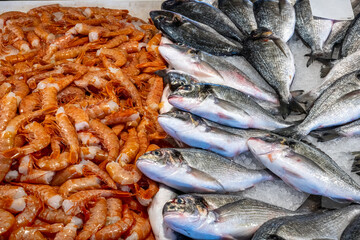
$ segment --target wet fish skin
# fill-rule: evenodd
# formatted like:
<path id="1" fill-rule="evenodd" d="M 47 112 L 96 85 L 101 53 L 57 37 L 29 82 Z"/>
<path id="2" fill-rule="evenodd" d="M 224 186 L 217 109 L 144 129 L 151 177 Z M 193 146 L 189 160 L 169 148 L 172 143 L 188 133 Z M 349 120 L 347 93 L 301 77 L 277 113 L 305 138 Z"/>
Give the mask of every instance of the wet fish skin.
<path id="1" fill-rule="evenodd" d="M 279 37 L 286 43 L 292 36 L 294 32 L 295 28 L 295 10 L 292 4 L 287 0 L 257 0 L 254 4 L 254 12 L 258 27 L 266 28 L 270 30 Z"/>
<path id="2" fill-rule="evenodd" d="M 268 172 L 264 170 L 249 170 L 219 155 L 203 150 L 189 148 L 189 149 L 162 148 L 146 153 L 138 159 L 136 165 L 147 177 L 167 185 L 175 189 L 185 192 L 210 193 L 216 193 L 239 192 L 253 186 L 257 183 L 270 180 L 273 180 L 273 176 Z"/>
<path id="3" fill-rule="evenodd" d="M 279 177 L 285 182 L 299 191 L 306 192 L 312 194 L 325 196 L 337 200 L 344 200 L 360 202 L 360 186 L 346 173 L 327 155 L 312 145 L 296 140 L 275 135 L 269 135 L 264 137 L 250 138 L 247 143 L 250 150 L 258 160 L 262 162 L 267 168 Z"/>
<path id="4" fill-rule="evenodd" d="M 360 50 L 360 15 L 359 13 L 356 17 L 356 18 L 349 28 L 344 38 L 341 48 L 341 57 L 347 57 L 347 56 Z"/>
<path id="5" fill-rule="evenodd" d="M 287 210 L 258 201 L 249 199 L 242 199 L 233 203 L 229 203 L 213 210 L 209 209 L 204 201 L 200 198 L 189 198 L 186 196 L 179 196 L 173 200 L 166 203 L 163 210 L 164 220 L 166 224 L 176 231 L 195 239 L 247 239 L 265 222 L 273 218 L 298 214 L 298 213 Z"/>
<path id="6" fill-rule="evenodd" d="M 273 36 L 271 31 L 264 29 L 258 29 L 257 32 L 253 32 L 253 36 L 247 39 L 244 43 L 244 56 L 277 93 L 279 97 L 280 105 L 280 111 L 284 118 L 290 113 L 290 109 L 305 112 L 302 108 L 295 100 L 290 93 L 290 89 L 295 73 L 295 67 L 293 55 L 286 43 L 274 36 Z"/>
<path id="7" fill-rule="evenodd" d="M 264 88 L 259 87 L 252 82 L 247 75 L 240 70 L 235 66 L 227 61 L 222 57 L 216 56 L 200 51 L 196 51 L 184 46 L 172 45 L 164 45 L 159 47 L 159 51 L 166 61 L 174 68 L 185 72 L 195 77 L 199 81 L 229 86 L 259 99 L 264 100 L 278 105 L 278 100 L 276 94 Z"/>
<path id="8" fill-rule="evenodd" d="M 260 227 L 251 240 L 265 240 L 271 237 L 278 239 L 306 240 L 317 239 L 339 239 L 342 233 L 348 224 L 360 214 L 360 206 L 356 205 L 352 205 L 341 209 L 320 213 L 316 213 L 297 216 L 288 216 L 270 220 Z"/>
<path id="9" fill-rule="evenodd" d="M 220 10 L 226 14 L 234 23 L 237 27 L 243 34 L 243 35 L 248 36 L 252 31 L 257 29 L 257 25 L 254 14 L 253 9 L 253 3 L 249 0 L 219 0 L 218 2 L 218 6 Z"/>
<path id="10" fill-rule="evenodd" d="M 212 151 L 226 157 L 233 157 L 248 150 L 246 143 L 247 139 L 253 136 L 262 136 L 268 134 L 266 131 L 249 129 L 249 130 L 238 129 L 224 126 L 196 116 L 188 112 L 176 111 L 160 114 L 157 120 L 161 126 L 169 135 L 178 140 L 181 141 L 190 146 Z"/>
<path id="11" fill-rule="evenodd" d="M 283 128 L 291 126 L 292 124 L 284 121 L 275 117 L 260 106 L 249 96 L 235 89 L 226 86 L 204 83 L 194 83 L 177 88 L 168 98 L 169 102 L 175 107 L 185 111 L 188 111 L 196 115 L 227 126 L 246 129 L 247 128 L 252 128 L 270 130 L 274 130 L 278 128 Z"/>
<path id="12" fill-rule="evenodd" d="M 322 95 L 317 99 L 304 120 L 298 125 L 294 127 L 293 131 L 296 138 L 302 138 L 314 130 L 323 128 L 342 125 L 353 121 L 360 118 L 360 106 L 358 105 L 360 102 L 360 72 L 355 72 L 344 76 L 337 81 L 322 93 Z M 287 136 L 288 129 L 283 132 Z M 279 130 L 280 133 L 283 130 Z"/>
<path id="13" fill-rule="evenodd" d="M 314 137 L 319 141 L 322 142 L 328 141 L 342 137 L 348 137 L 359 136 L 360 134 L 360 120 L 356 120 L 356 121 L 350 123 L 342 126 L 331 129 L 320 131 L 316 131 L 309 134 Z"/>
<path id="14" fill-rule="evenodd" d="M 346 228 L 343 232 L 341 236 L 340 240 L 359 240 L 360 232 L 360 218 L 358 215 L 356 218 L 351 221 L 351 222 Z"/>
<path id="15" fill-rule="evenodd" d="M 219 33 L 224 36 L 241 42 L 245 37 L 230 19 L 220 10 L 206 3 L 194 0 L 167 0 L 162 3 L 161 8 L 164 10 L 172 11 L 187 17 L 193 20 L 207 25 L 212 28 Z"/>
<path id="16" fill-rule="evenodd" d="M 295 26 L 296 30 L 302 39 L 311 49 L 310 58 L 307 64 L 308 67 L 313 61 L 317 57 L 322 55 L 323 51 L 324 44 L 330 34 L 332 27 L 333 21 L 326 19 L 314 18 L 312 14 L 309 0 L 298 0 L 295 5 L 296 20 L 296 24 Z"/>
<path id="17" fill-rule="evenodd" d="M 151 11 L 150 16 L 156 27 L 162 31 L 172 40 L 176 42 L 184 44 L 196 49 L 204 51 L 216 55 L 238 55 L 242 52 L 242 47 L 240 43 L 227 38 L 219 34 L 215 30 L 208 26 L 192 20 L 184 16 L 168 11 L 160 10 L 162 11 Z"/>

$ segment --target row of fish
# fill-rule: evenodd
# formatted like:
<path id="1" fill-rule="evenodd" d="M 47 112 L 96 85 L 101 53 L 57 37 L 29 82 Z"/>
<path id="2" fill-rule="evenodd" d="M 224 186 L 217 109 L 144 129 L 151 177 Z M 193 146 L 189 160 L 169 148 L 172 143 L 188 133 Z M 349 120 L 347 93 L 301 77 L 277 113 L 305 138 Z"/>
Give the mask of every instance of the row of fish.
<path id="1" fill-rule="evenodd" d="M 344 136 L 352 136 L 360 133 L 360 117 L 359 59 L 359 16 L 353 21 L 337 21 L 313 18 L 308 0 L 289 1 L 285 0 L 219 0 L 213 5 L 194 0 L 167 0 L 162 5 L 163 10 L 152 11 L 150 15 L 154 23 L 169 39 L 163 38 L 159 51 L 172 69 L 157 72 L 167 84 L 162 100 L 169 109 L 162 108 L 158 120 L 162 128 L 179 143 L 194 148 L 162 148 L 146 153 L 137 160 L 137 166 L 146 176 L 175 190 L 162 186 L 149 211 L 156 239 L 249 239 L 355 239 L 359 236 L 360 206 L 354 205 L 332 211 L 312 211 L 301 208 L 293 211 L 265 203 L 262 199 L 250 197 L 243 193 L 261 184 L 282 181 L 300 192 L 328 197 L 340 202 L 360 203 L 360 186 L 328 155 L 308 142 L 301 140 L 309 134 L 325 141 Z M 300 91 L 290 92 L 295 73 L 295 60 L 287 42 L 295 31 L 311 50 L 308 66 L 314 59 L 332 59 L 335 45 L 341 43 L 340 59 L 333 63 L 321 86 L 305 94 Z M 250 151 L 262 167 L 250 169 L 235 162 L 235 158 Z M 292 112 L 308 115 L 300 121 L 283 120 Z M 250 69 L 262 76 L 255 80 L 245 73 Z M 358 14 L 360 1 L 353 0 L 354 14 Z M 240 67 L 240 57 L 234 55 L 240 55 L 248 62 L 245 69 Z M 321 132 L 322 128 L 341 126 Z M 158 201 L 163 193 L 168 197 Z"/>

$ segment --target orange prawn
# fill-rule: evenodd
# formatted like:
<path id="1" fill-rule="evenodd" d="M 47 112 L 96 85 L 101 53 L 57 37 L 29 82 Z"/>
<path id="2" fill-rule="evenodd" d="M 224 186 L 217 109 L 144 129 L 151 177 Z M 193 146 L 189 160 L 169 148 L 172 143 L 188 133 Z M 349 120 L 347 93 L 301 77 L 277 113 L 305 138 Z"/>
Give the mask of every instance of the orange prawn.
<path id="1" fill-rule="evenodd" d="M 88 177 L 73 179 L 68 180 L 63 184 L 60 187 L 58 192 L 65 198 L 69 196 L 70 193 L 79 192 L 79 191 L 96 189 L 100 189 L 101 187 L 100 183 L 101 183 L 100 179 L 95 176 L 88 176 Z"/>
<path id="2" fill-rule="evenodd" d="M 125 240 L 142 240 L 146 238 L 151 232 L 151 226 L 149 220 L 149 219 L 144 218 L 133 212 L 132 213 L 135 219 L 135 224 L 131 227 L 129 235 Z"/>
<path id="3" fill-rule="evenodd" d="M 27 33 L 27 37 L 26 35 L 28 41 L 33 48 L 39 48 L 40 46 L 40 38 L 32 31 L 31 31 Z"/>
<path id="4" fill-rule="evenodd" d="M 26 205 L 25 200 L 25 198 L 17 198 L 15 199 L 8 196 L 2 196 L 4 197 L 0 197 L 0 209 L 3 209 L 12 213 L 18 213 L 23 211 Z"/>
<path id="5" fill-rule="evenodd" d="M 87 113 L 82 109 L 73 105 L 65 105 L 64 108 L 65 113 L 74 121 L 74 123 L 76 131 L 78 131 L 87 130 L 89 127 L 89 117 Z"/>
<path id="6" fill-rule="evenodd" d="M 106 165 L 106 169 L 112 179 L 116 182 L 122 185 L 126 185 L 133 184 L 137 182 L 141 179 L 142 174 L 141 173 L 136 167 L 135 165 L 131 164 L 126 164 L 122 163 L 120 164 L 116 162 L 110 162 Z"/>
<path id="7" fill-rule="evenodd" d="M 71 222 L 66 225 L 63 229 L 63 230 L 56 234 L 54 240 L 74 240 L 78 231 L 76 230 L 82 226 L 82 220 L 76 217 L 72 217 L 72 218 Z"/>
<path id="8" fill-rule="evenodd" d="M 11 92 L 7 94 L 0 100 L 0 131 L 3 131 L 11 120 L 12 119 L 16 116 L 17 106 L 17 102 L 16 95 L 12 92 Z"/>
<path id="9" fill-rule="evenodd" d="M 56 186 L 58 186 L 62 184 L 68 180 L 68 179 L 77 178 L 83 176 L 83 173 L 82 169 L 84 165 L 84 164 L 79 163 L 81 164 L 72 165 L 56 173 L 51 183 L 51 185 Z"/>
<path id="10" fill-rule="evenodd" d="M 127 52 L 122 50 L 116 49 L 104 48 L 102 48 L 97 51 L 97 55 L 99 55 L 101 54 L 114 60 L 114 64 L 116 67 L 120 67 L 124 65 L 127 61 Z"/>
<path id="11" fill-rule="evenodd" d="M 1 209 L 0 210 L 0 222 L 2 223 L 0 227 L 0 235 L 2 235 L 9 231 L 11 228 L 15 223 L 15 217 L 9 212 L 5 210 Z"/>
<path id="12" fill-rule="evenodd" d="M 83 169 L 83 173 L 85 176 L 90 175 L 94 175 L 100 179 L 109 187 L 113 189 L 117 189 L 117 188 L 116 184 L 108 174 L 108 173 L 100 168 L 99 167 L 99 166 L 94 163 L 89 161 L 84 167 Z"/>
<path id="13" fill-rule="evenodd" d="M 117 160 L 122 162 L 124 163 L 128 163 L 132 162 L 135 158 L 138 152 L 140 147 L 139 144 L 139 140 L 137 134 L 137 132 L 135 128 L 132 128 L 128 130 L 128 137 L 122 150 L 121 151 L 119 156 Z"/>
<path id="14" fill-rule="evenodd" d="M 105 100 L 107 101 L 102 101 L 99 103 L 95 105 L 88 107 L 86 110 L 87 115 L 92 119 L 101 118 L 102 118 L 112 113 L 114 113 L 118 111 L 119 109 L 119 107 L 117 103 L 112 100 Z"/>
<path id="15" fill-rule="evenodd" d="M 67 224 L 71 222 L 72 217 L 65 214 L 65 213 L 61 208 L 56 210 L 48 208 L 45 208 L 39 213 L 38 218 L 49 223 L 60 223 Z"/>
<path id="16" fill-rule="evenodd" d="M 139 112 L 133 109 L 125 109 L 127 110 L 119 111 L 118 111 L 107 116 L 103 119 L 102 120 L 103 123 L 107 125 L 112 125 L 134 121 L 139 118 L 140 118 L 140 116 Z"/>
<path id="17" fill-rule="evenodd" d="M 58 102 L 62 104 L 73 102 L 76 100 L 81 100 L 85 98 L 85 92 L 83 89 L 73 86 L 69 86 L 67 87 L 58 93 L 57 98 Z"/>
<path id="18" fill-rule="evenodd" d="M 122 216 L 123 207 L 121 199 L 115 198 L 108 198 L 107 201 L 107 213 L 106 222 L 105 226 L 115 223 L 120 220 L 121 220 Z"/>
<path id="19" fill-rule="evenodd" d="M 21 227 L 13 231 L 9 237 L 9 240 L 25 240 L 29 239 L 36 240 L 46 240 L 46 238 L 42 235 L 40 231 L 39 232 L 36 228 L 30 227 Z"/>
<path id="20" fill-rule="evenodd" d="M 35 221 L 35 219 L 40 212 L 42 208 L 42 202 L 36 197 L 32 195 L 25 197 L 26 201 L 26 206 L 24 210 L 24 211 L 17 215 L 15 219 L 15 223 L 13 227 L 13 229 L 17 229 L 18 228 L 27 226 L 31 224 Z"/>

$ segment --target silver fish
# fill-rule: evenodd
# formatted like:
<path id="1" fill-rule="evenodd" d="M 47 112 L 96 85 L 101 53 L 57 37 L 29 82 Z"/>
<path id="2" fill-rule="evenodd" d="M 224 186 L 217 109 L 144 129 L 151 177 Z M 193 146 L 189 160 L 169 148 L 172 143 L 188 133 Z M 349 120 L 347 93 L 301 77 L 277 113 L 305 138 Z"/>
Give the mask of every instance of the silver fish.
<path id="1" fill-rule="evenodd" d="M 222 35 L 226 37 L 231 38 L 238 41 L 242 41 L 245 37 L 230 19 L 220 10 L 216 8 L 209 4 L 194 0 L 167 0 L 162 3 L 161 7 L 162 9 L 178 13 L 189 18 L 193 20 L 207 25 Z"/>
<path id="2" fill-rule="evenodd" d="M 304 110 L 295 100 L 290 93 L 290 89 L 295 73 L 294 57 L 288 46 L 280 39 L 273 35 L 271 31 L 264 29 L 259 29 L 255 32 L 253 32 L 253 36 L 247 39 L 244 43 L 244 56 L 262 76 L 268 83 L 276 91 L 279 96 L 280 106 L 280 111 L 285 118 L 290 112 L 290 110 L 296 110 L 300 112 L 304 112 Z"/>
<path id="3" fill-rule="evenodd" d="M 288 136 L 292 136 L 296 138 L 302 138 L 307 135 L 312 131 L 317 129 L 342 125 L 353 121 L 360 118 L 360 72 L 355 72 L 344 76 L 337 81 L 322 93 L 322 95 L 315 101 L 306 118 L 298 125 L 290 129 L 279 130 L 278 132 Z"/>
<path id="4" fill-rule="evenodd" d="M 350 123 L 336 128 L 321 131 L 317 131 L 310 133 L 311 136 L 316 137 L 318 141 L 322 142 L 331 140 L 342 137 L 348 137 L 359 136 L 360 134 L 360 120 L 356 120 L 356 121 Z"/>
<path id="5" fill-rule="evenodd" d="M 205 82 L 229 86 L 257 98 L 274 103 L 279 103 L 276 94 L 260 87 L 256 86 L 249 78 L 249 77 L 236 67 L 221 57 L 214 56 L 200 51 L 195 51 L 183 46 L 173 45 L 164 45 L 159 47 L 159 51 L 166 61 L 174 68 L 185 72 L 197 78 L 201 82 Z"/>
<path id="6" fill-rule="evenodd" d="M 204 150 L 196 149 L 186 149 L 164 148 L 148 152 L 138 158 L 136 164 L 140 171 L 153 180 L 160 182 L 180 191 L 186 192 L 209 193 L 216 193 L 239 192 L 251 187 L 260 182 L 273 180 L 273 176 L 264 170 L 249 170 L 219 155 Z"/>
<path id="7" fill-rule="evenodd" d="M 279 128 L 283 128 L 291 126 L 292 124 L 281 119 L 275 117 L 260 106 L 249 96 L 235 89 L 226 86 L 203 83 L 196 83 L 188 85 L 182 86 L 169 95 L 168 102 L 180 110 L 188 111 L 199 116 L 227 126 L 239 128 L 252 128 L 269 130 L 273 130 Z"/>
<path id="8" fill-rule="evenodd" d="M 200 198 L 191 198 L 186 196 L 179 196 L 173 200 L 166 203 L 163 210 L 164 221 L 170 228 L 194 239 L 247 239 L 252 236 L 257 229 L 264 223 L 269 220 L 277 217 L 297 215 L 298 213 L 270 205 L 259 201 L 248 199 L 244 199 L 231 203 L 229 203 L 213 210 L 207 206 L 207 202 Z"/>
<path id="9" fill-rule="evenodd" d="M 279 37 L 286 43 L 292 36 L 294 32 L 295 28 L 295 10 L 292 4 L 287 0 L 259 0 L 254 3 L 254 12 L 258 27 L 266 28 L 270 30 Z"/>
<path id="10" fill-rule="evenodd" d="M 354 205 L 342 209 L 318 213 L 309 214 L 297 216 L 290 216 L 273 219 L 263 224 L 253 237 L 252 240 L 282 239 L 301 240 L 326 239 L 331 239 L 335 240 L 340 239 L 342 233 L 348 224 L 360 214 L 360 206 Z"/>
<path id="11" fill-rule="evenodd" d="M 212 28 L 206 25 L 192 20 L 186 17 L 176 13 L 168 11 L 161 10 L 157 11 L 151 11 L 150 16 L 155 26 L 166 34 L 173 41 L 187 45 L 187 46 L 217 55 L 239 55 L 242 50 L 242 45 L 238 42 L 227 38 L 223 36 L 217 32 Z"/>
<path id="12" fill-rule="evenodd" d="M 285 182 L 299 191 L 306 192 L 312 194 L 325 196 L 337 200 L 344 200 L 360 202 L 360 186 L 346 173 L 336 164 L 336 162 L 323 152 L 313 146 L 303 142 L 274 135 L 270 136 L 250 138 L 247 143 L 250 150 L 256 157 L 260 161 L 270 170 L 278 176 Z"/>
<path id="13" fill-rule="evenodd" d="M 346 228 L 343 232 L 341 236 L 340 240 L 359 240 L 360 232 L 360 217 L 359 215 L 354 219 L 353 219 L 349 225 Z"/>
<path id="14" fill-rule="evenodd" d="M 323 47 L 325 42 L 330 34 L 333 22 L 332 20 L 316 18 L 313 17 L 311 9 L 309 0 L 298 0 L 295 5 L 296 19 L 296 30 L 302 39 L 311 49 L 310 58 L 307 64 L 308 67 L 313 61 L 316 58 L 323 53 Z"/>
<path id="15" fill-rule="evenodd" d="M 253 10 L 253 3 L 249 0 L 219 0 L 218 2 L 218 6 L 220 10 L 226 14 L 234 23 L 241 32 L 245 35 L 249 35 L 252 31 L 257 29 L 257 25 Z"/>
<path id="16" fill-rule="evenodd" d="M 307 103 L 307 105 L 311 106 L 314 101 L 329 87 L 336 81 L 342 77 L 343 76 L 356 71 L 360 69 L 360 51 L 358 51 L 338 61 L 326 76 L 324 80 L 320 86 L 310 91 L 309 92 L 298 97 L 297 100 L 301 102 Z"/>
<path id="17" fill-rule="evenodd" d="M 346 57 L 351 54 L 355 52 L 360 50 L 360 15 L 359 13 L 356 17 L 356 18 L 352 24 L 349 28 L 344 38 L 343 42 L 341 46 L 341 57 Z"/>
<path id="18" fill-rule="evenodd" d="M 246 143 L 247 139 L 253 136 L 262 136 L 268 134 L 268 132 L 257 130 L 243 130 L 224 126 L 196 116 L 187 112 L 175 111 L 159 115 L 158 121 L 161 126 L 169 135 L 178 140 L 181 141 L 190 146 L 204 149 L 212 151 L 226 157 L 233 157 L 239 155 L 239 154 L 248 150 Z"/>

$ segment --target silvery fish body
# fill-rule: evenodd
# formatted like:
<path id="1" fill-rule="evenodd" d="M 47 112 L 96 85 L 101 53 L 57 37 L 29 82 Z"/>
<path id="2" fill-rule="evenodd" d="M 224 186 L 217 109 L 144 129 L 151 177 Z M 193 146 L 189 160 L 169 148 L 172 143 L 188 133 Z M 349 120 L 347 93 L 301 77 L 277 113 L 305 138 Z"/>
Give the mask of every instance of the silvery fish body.
<path id="1" fill-rule="evenodd" d="M 304 240 L 323 239 L 331 239 L 335 240 L 340 239 L 342 233 L 349 223 L 358 216 L 360 215 L 360 206 L 356 205 L 352 205 L 338 210 L 328 211 L 321 213 L 317 213 L 295 216 L 282 217 L 270 220 L 260 227 L 251 240 L 256 240 L 279 239 Z M 347 238 L 345 239 L 349 240 L 351 239 Z"/>
<path id="2" fill-rule="evenodd" d="M 300 137 L 304 137 L 310 132 L 316 129 L 329 127 L 342 125 L 353 121 L 360 118 L 360 72 L 355 72 L 344 76 L 335 82 L 330 87 L 326 89 L 314 103 L 307 116 L 302 122 L 293 129 L 295 136 Z"/>
<path id="3" fill-rule="evenodd" d="M 295 28 L 295 11 L 293 5 L 287 0 L 259 0 L 254 3 L 254 12 L 258 27 L 261 27 L 269 29 L 279 37 L 286 43 L 292 36 L 294 32 Z"/>
<path id="4" fill-rule="evenodd" d="M 316 18 L 313 17 L 311 9 L 309 0 L 298 0 L 295 5 L 296 19 L 296 29 L 300 36 L 303 40 L 311 49 L 310 58 L 307 65 L 309 66 L 317 56 L 322 54 L 324 44 L 330 34 L 333 22 L 332 20 Z"/>
<path id="5" fill-rule="evenodd" d="M 266 131 L 256 130 L 249 129 L 249 130 L 238 129 L 224 126 L 199 117 L 187 112 L 178 111 L 174 111 L 159 115 L 158 121 L 161 126 L 169 135 L 178 140 L 181 141 L 190 146 L 204 149 L 212 151 L 226 157 L 233 157 L 239 155 L 239 154 L 248 150 L 246 143 L 247 139 L 253 136 L 262 136 L 268 134 Z"/>
<path id="6" fill-rule="evenodd" d="M 259 201 L 248 199 L 242 199 L 235 202 L 229 203 L 218 208 L 214 209 L 208 207 L 207 202 L 200 198 L 190 198 L 184 195 L 178 197 L 173 200 L 166 203 L 163 212 L 165 223 L 173 229 L 185 235 L 195 239 L 247 239 L 252 236 L 257 229 L 264 223 L 269 220 L 277 217 L 297 215 L 297 213 L 267 204 Z"/>
<path id="7" fill-rule="evenodd" d="M 164 32 L 170 39 L 178 43 L 184 44 L 190 47 L 217 55 L 238 55 L 242 52 L 242 47 L 240 43 L 233 40 L 227 38 L 221 35 L 212 28 L 206 25 L 192 20 L 186 17 L 176 13 L 168 11 L 162 11 L 151 11 L 150 14 L 152 20 L 157 28 Z"/>
<path id="8" fill-rule="evenodd" d="M 327 141 L 342 137 L 348 137 L 359 136 L 360 134 L 360 119 L 342 126 L 331 129 L 320 131 L 313 132 L 311 135 L 312 135 L 318 139 L 318 141 Z"/>
<path id="9" fill-rule="evenodd" d="M 253 10 L 253 3 L 249 0 L 219 0 L 219 9 L 227 15 L 234 23 L 237 27 L 243 34 L 244 35 L 249 35 L 252 31 L 257 29 L 257 25 Z"/>
<path id="10" fill-rule="evenodd" d="M 344 38 L 341 48 L 341 57 L 346 57 L 351 54 L 355 53 L 355 52 L 360 50 L 360 15 L 359 13 L 356 17 L 356 18 L 352 24 L 349 28 Z"/>
<path id="11" fill-rule="evenodd" d="M 141 156 L 137 161 L 136 165 L 145 175 L 153 180 L 163 183 L 173 188 L 184 192 L 211 193 L 218 193 L 237 192 L 242 191 L 253 186 L 257 183 L 269 180 L 273 180 L 273 176 L 264 170 L 250 170 L 228 159 L 214 153 L 203 150 L 190 148 L 188 149 L 163 148 L 148 152 Z"/>
<path id="12" fill-rule="evenodd" d="M 238 41 L 242 41 L 244 38 L 244 36 L 231 20 L 220 10 L 216 8 L 209 4 L 194 0 L 167 0 L 162 3 L 162 9 L 178 13 L 189 18 L 193 20 L 207 25 L 212 28 L 223 36 L 231 38 Z"/>
<path id="13" fill-rule="evenodd" d="M 360 202 L 360 187 L 350 176 L 339 167 L 333 159 L 315 147 L 303 142 L 275 135 L 269 135 L 264 137 L 250 138 L 247 143 L 250 150 L 255 156 L 260 161 L 271 171 L 278 176 L 285 182 L 299 191 L 301 191 L 316 195 L 322 195 L 337 200 L 344 200 Z"/>
<path id="14" fill-rule="evenodd" d="M 185 72 L 195 77 L 199 81 L 229 86 L 259 99 L 278 104 L 278 100 L 275 93 L 263 88 L 259 87 L 252 82 L 246 74 L 232 64 L 227 61 L 222 57 L 216 56 L 199 51 L 195 51 L 184 46 L 172 45 L 164 45 L 159 47 L 159 51 L 166 61 L 174 68 Z"/>
<path id="15" fill-rule="evenodd" d="M 177 88 L 169 97 L 169 103 L 182 110 L 187 111 L 204 118 L 227 126 L 239 128 L 252 128 L 269 130 L 273 130 L 279 128 L 283 128 L 291 126 L 292 124 L 276 117 L 269 113 L 254 101 L 253 101 L 251 97 L 235 89 L 225 86 L 206 83 L 194 83 Z"/>
<path id="16" fill-rule="evenodd" d="M 359 215 L 354 219 L 353 219 L 349 225 L 346 228 L 343 232 L 341 236 L 340 240 L 359 240 L 360 234 L 360 217 Z"/>

